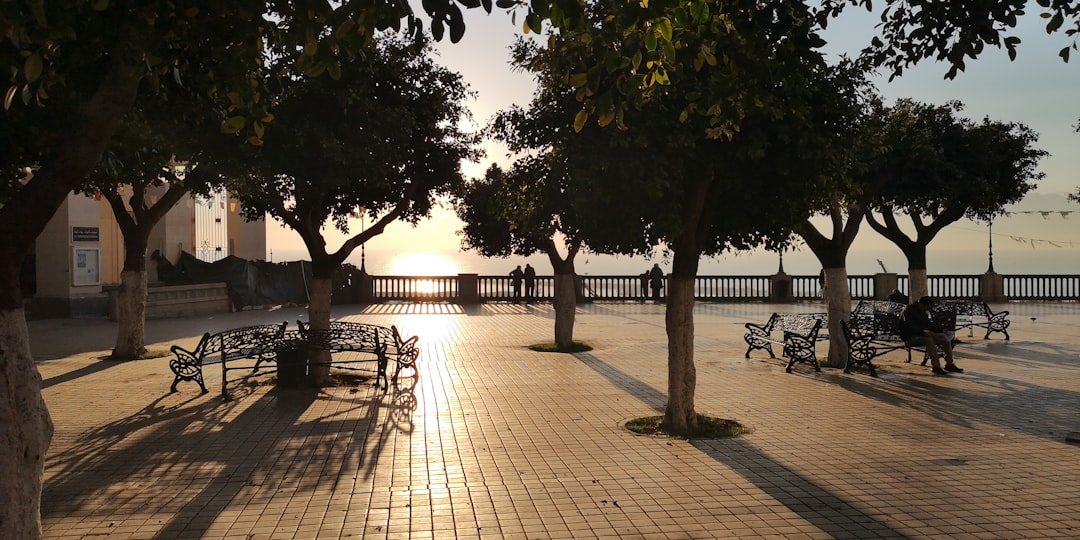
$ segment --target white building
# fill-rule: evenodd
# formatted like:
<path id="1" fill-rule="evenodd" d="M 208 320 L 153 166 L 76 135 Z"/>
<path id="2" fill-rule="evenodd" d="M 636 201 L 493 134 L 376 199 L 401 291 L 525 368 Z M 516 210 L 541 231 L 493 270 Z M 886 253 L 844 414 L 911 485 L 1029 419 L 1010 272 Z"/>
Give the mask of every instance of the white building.
<path id="1" fill-rule="evenodd" d="M 33 253 L 28 255 L 23 276 L 23 290 L 28 299 L 28 315 L 34 318 L 57 317 L 103 316 L 109 313 L 109 301 L 103 287 L 119 283 L 124 259 L 123 238 L 109 204 L 103 198 L 71 193 L 39 236 Z M 250 260 L 264 260 L 266 252 L 266 221 L 246 222 L 240 216 L 237 202 L 222 191 L 206 198 L 186 196 L 157 224 L 150 237 L 147 256 L 157 250 L 170 262 L 176 262 L 183 250 L 209 263 L 231 255 Z M 152 286 L 157 279 L 156 262 L 147 259 L 148 278 Z M 150 203 L 157 200 L 151 191 Z"/>

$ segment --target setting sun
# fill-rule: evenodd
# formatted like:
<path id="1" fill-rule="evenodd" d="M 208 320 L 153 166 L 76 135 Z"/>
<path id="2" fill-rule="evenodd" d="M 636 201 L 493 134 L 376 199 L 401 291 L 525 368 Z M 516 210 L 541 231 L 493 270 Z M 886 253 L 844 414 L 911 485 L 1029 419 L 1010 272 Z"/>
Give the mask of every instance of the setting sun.
<path id="1" fill-rule="evenodd" d="M 459 271 L 454 262 L 445 257 L 426 253 L 404 253 L 406 254 L 395 255 L 389 263 L 390 275 L 399 276 L 456 276 Z"/>

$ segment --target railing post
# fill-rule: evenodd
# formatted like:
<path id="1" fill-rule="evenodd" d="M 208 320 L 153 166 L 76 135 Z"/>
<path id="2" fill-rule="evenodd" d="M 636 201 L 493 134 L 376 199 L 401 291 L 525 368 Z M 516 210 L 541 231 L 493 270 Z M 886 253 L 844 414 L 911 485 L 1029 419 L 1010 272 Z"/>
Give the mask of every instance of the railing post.
<path id="1" fill-rule="evenodd" d="M 583 277 L 575 273 L 573 276 L 575 289 L 576 301 L 579 303 L 585 303 L 593 301 L 585 295 L 584 281 Z"/>
<path id="2" fill-rule="evenodd" d="M 898 291 L 898 276 L 894 273 L 875 273 L 873 280 L 874 287 L 873 296 L 875 300 L 888 300 L 894 291 Z"/>
<path id="3" fill-rule="evenodd" d="M 479 283 L 478 274 L 458 274 L 458 303 L 463 305 L 468 304 L 477 304 L 481 303 L 479 291 Z"/>
<path id="4" fill-rule="evenodd" d="M 359 275 L 359 292 L 358 299 L 360 304 L 369 304 L 374 303 L 374 277 L 363 271 Z"/>
<path id="5" fill-rule="evenodd" d="M 793 285 L 793 277 L 782 272 L 770 276 L 770 287 L 771 291 L 769 297 L 770 302 L 777 303 L 790 303 L 794 302 Z"/>
<path id="6" fill-rule="evenodd" d="M 1006 300 L 1004 293 L 1004 276 L 992 271 L 988 271 L 979 277 L 980 291 L 980 297 L 983 302 L 1005 302 Z"/>

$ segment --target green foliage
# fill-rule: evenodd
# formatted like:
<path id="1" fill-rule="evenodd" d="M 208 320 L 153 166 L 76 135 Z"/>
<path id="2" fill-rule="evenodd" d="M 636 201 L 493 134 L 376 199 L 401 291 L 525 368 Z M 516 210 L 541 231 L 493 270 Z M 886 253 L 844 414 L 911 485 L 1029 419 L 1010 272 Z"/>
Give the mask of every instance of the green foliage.
<path id="1" fill-rule="evenodd" d="M 1049 35 L 1061 31 L 1071 41 L 1057 53 L 1064 62 L 1069 60 L 1071 50 L 1077 50 L 1077 38 L 1080 33 L 1080 3 L 1073 0 L 1003 0 L 980 2 L 944 2 L 932 0 L 886 0 L 880 15 L 879 34 L 862 53 L 872 64 L 889 68 L 892 77 L 901 76 L 905 69 L 925 59 L 933 59 L 949 66 L 945 78 L 953 78 L 966 67 L 966 60 L 978 58 L 987 46 L 1005 48 L 1011 60 L 1015 59 L 1021 40 L 1010 33 L 1016 28 L 1018 19 L 1024 16 L 1029 8 L 1037 4 L 1040 17 L 1046 21 L 1045 30 Z M 821 3 L 820 19 L 824 22 L 839 13 L 846 5 L 856 5 L 871 10 L 874 5 L 870 0 L 826 0 Z"/>
<path id="2" fill-rule="evenodd" d="M 972 219 L 989 221 L 1003 212 L 1004 206 L 1021 200 L 1045 174 L 1036 170 L 1039 162 L 1048 153 L 1035 147 L 1039 136 L 1024 124 L 993 121 L 987 118 L 978 123 L 958 116 L 964 107 L 957 101 L 938 106 L 900 99 L 893 107 L 882 110 L 881 132 L 886 150 L 877 156 L 865 178 L 865 189 L 871 206 L 891 213 L 891 208 L 901 208 L 914 215 L 935 218 L 948 214 L 955 220 L 965 216 Z"/>
<path id="3" fill-rule="evenodd" d="M 436 197 L 456 192 L 462 182 L 461 161 L 479 158 L 478 137 L 459 128 L 468 113 L 464 103 L 469 94 L 459 75 L 434 64 L 429 47 L 388 36 L 372 43 L 363 52 L 363 58 L 342 62 L 339 76 L 302 77 L 285 84 L 275 96 L 275 127 L 289 136 L 268 138 L 264 147 L 248 147 L 250 171 L 233 185 L 249 218 L 267 212 L 301 234 L 314 260 L 326 254 L 320 228 L 329 220 L 342 232 L 349 232 L 347 219 L 360 208 L 383 221 L 360 234 L 377 235 L 389 220 L 402 219 L 413 223 L 429 213 Z M 347 243 L 333 256 L 335 268 L 359 242 Z"/>

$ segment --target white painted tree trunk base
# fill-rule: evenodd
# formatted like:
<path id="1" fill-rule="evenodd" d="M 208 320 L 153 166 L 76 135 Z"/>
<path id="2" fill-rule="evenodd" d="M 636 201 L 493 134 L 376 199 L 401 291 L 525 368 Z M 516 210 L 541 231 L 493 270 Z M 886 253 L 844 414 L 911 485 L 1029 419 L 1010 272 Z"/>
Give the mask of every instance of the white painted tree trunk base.
<path id="1" fill-rule="evenodd" d="M 42 380 L 32 357 L 24 310 L 2 310 L 0 314 L 0 480 L 0 539 L 41 539 L 40 507 L 44 462 L 53 434 L 53 423 L 41 394 Z"/>

